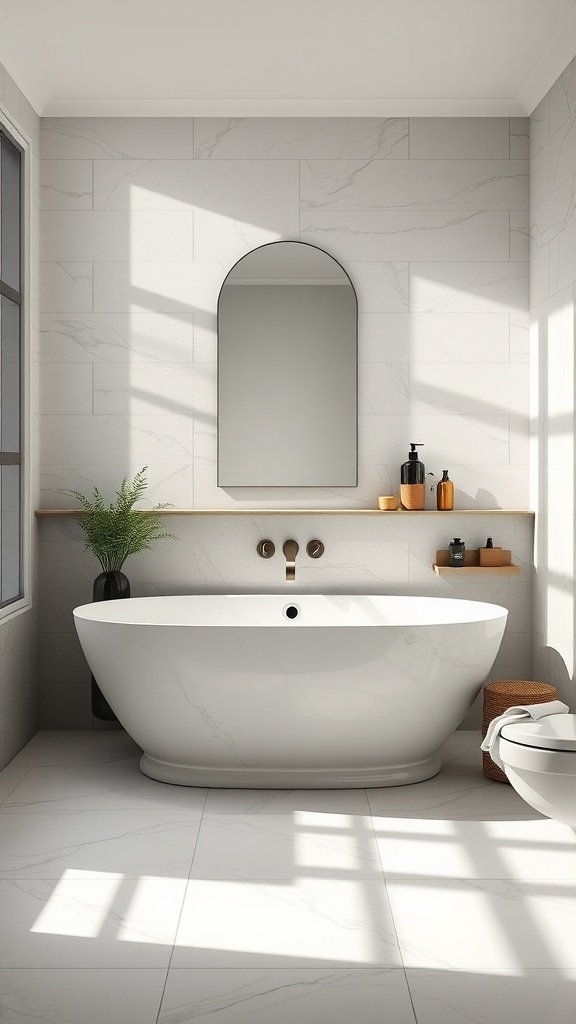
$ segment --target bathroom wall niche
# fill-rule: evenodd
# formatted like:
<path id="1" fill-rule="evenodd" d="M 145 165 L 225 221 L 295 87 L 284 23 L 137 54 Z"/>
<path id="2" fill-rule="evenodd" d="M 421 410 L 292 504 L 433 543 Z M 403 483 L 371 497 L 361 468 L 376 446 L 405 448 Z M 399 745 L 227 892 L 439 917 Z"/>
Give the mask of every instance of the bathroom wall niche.
<path id="1" fill-rule="evenodd" d="M 220 487 L 275 486 L 357 486 L 357 298 L 352 282 L 340 264 L 326 252 L 310 244 L 293 241 L 280 241 L 261 246 L 241 258 L 228 273 L 220 292 L 218 306 L 218 483 Z"/>

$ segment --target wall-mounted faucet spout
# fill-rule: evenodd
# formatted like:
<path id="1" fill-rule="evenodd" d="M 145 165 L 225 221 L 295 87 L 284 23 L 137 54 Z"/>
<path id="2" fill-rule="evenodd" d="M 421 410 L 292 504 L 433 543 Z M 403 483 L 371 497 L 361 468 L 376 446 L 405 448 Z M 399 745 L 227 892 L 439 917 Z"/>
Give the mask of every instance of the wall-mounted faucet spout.
<path id="1" fill-rule="evenodd" d="M 283 547 L 283 552 L 286 559 L 286 581 L 295 581 L 295 563 L 299 548 L 298 543 L 292 539 L 285 540 Z"/>

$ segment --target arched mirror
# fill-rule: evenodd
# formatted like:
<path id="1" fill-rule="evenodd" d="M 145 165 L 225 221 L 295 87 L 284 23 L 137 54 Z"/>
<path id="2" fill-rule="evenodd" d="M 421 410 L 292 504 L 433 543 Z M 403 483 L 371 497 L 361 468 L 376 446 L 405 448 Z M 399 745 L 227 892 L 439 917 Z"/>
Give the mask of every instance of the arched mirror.
<path id="1" fill-rule="evenodd" d="M 260 246 L 239 260 L 227 275 L 220 292 L 218 308 L 218 484 L 223 487 L 270 486 L 355 486 L 357 482 L 357 299 L 352 283 L 340 264 L 325 251 L 306 243 L 283 241 Z"/>

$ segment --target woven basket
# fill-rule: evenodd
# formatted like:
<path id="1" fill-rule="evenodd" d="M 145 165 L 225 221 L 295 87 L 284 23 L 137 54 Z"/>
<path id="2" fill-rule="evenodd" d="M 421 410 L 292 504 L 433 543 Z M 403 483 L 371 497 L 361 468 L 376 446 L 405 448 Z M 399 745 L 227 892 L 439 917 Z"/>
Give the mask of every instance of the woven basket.
<path id="1" fill-rule="evenodd" d="M 483 705 L 482 736 L 485 736 L 489 725 L 492 720 L 505 712 L 510 706 L 525 705 L 554 701 L 557 697 L 556 687 L 545 683 L 522 680 L 503 680 L 490 682 L 485 684 L 483 694 Z M 488 753 L 483 753 L 483 770 L 486 777 L 494 781 L 509 783 L 505 774 L 494 762 Z"/>

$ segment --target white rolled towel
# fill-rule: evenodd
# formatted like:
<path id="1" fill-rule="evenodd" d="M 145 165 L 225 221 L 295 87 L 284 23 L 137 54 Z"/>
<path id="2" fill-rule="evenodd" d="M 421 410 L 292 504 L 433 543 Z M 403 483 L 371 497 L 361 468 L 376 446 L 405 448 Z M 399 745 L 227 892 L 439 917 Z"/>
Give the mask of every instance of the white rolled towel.
<path id="1" fill-rule="evenodd" d="M 549 702 L 520 706 L 513 706 L 509 708 L 502 714 L 491 721 L 481 747 L 482 751 L 487 752 L 498 767 L 504 772 L 504 765 L 499 755 L 499 743 L 501 730 L 504 726 L 528 719 L 536 720 L 556 714 L 561 714 L 570 712 L 568 706 L 559 700 Z"/>

